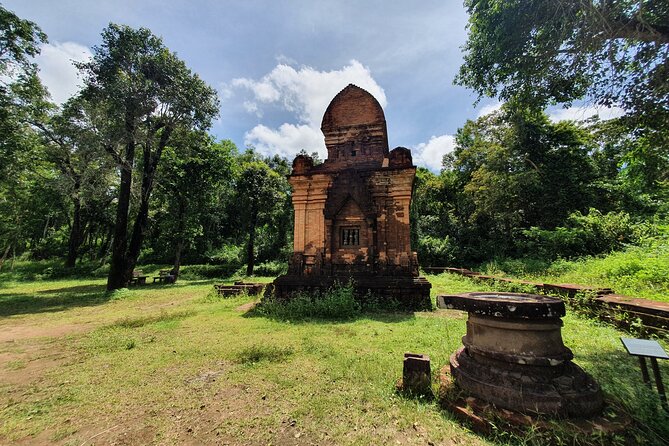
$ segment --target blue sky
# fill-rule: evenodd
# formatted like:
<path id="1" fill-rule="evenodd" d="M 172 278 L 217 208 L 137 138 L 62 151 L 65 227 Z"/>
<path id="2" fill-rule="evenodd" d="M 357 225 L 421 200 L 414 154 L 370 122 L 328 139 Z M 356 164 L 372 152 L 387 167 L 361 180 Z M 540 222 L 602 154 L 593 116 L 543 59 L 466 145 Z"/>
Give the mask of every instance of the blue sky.
<path id="1" fill-rule="evenodd" d="M 474 108 L 475 95 L 465 88 L 453 85 L 453 79 L 462 61 L 461 47 L 466 41 L 467 15 L 460 0 L 383 1 L 221 0 L 135 0 L 95 1 L 73 0 L 5 0 L 4 6 L 22 17 L 36 22 L 50 38 L 38 59 L 42 78 L 58 103 L 76 92 L 79 81 L 71 61 L 89 58 L 91 48 L 100 43 L 100 33 L 110 22 L 148 28 L 207 82 L 218 90 L 221 101 L 220 118 L 210 130 L 218 139 L 232 139 L 240 149 L 251 144 L 264 154 L 278 153 L 291 159 L 301 149 L 325 153 L 319 121 L 333 96 L 350 82 L 369 90 L 384 106 L 391 147 L 411 147 L 415 163 L 439 171 L 442 156 L 453 148 L 453 135 L 466 121 L 500 106 L 494 99 L 484 99 Z M 553 111 L 556 118 L 583 118 L 595 112 L 586 107 Z"/>

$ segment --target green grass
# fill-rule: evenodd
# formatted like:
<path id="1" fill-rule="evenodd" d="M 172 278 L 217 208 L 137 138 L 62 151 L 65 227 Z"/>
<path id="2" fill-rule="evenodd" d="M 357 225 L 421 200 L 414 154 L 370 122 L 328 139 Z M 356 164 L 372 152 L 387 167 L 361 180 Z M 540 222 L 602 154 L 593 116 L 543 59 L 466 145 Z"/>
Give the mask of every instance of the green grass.
<path id="1" fill-rule="evenodd" d="M 538 282 L 553 283 L 569 283 L 612 288 L 616 293 L 636 297 L 669 302 L 669 238 L 659 238 L 650 241 L 643 246 L 632 246 L 622 251 L 599 257 L 588 257 L 573 261 L 559 260 L 549 263 L 538 260 L 504 260 L 489 262 L 479 269 L 487 274 L 519 278 Z"/>
<path id="2" fill-rule="evenodd" d="M 16 333 L 14 342 L 0 342 L 0 357 L 13 361 L 11 367 L 0 367 L 0 445 L 21 441 L 31 444 L 53 443 L 79 445 L 95 436 L 95 443 L 172 444 L 194 443 L 231 444 L 458 444 L 474 445 L 531 443 L 531 438 L 510 438 L 502 434 L 488 438 L 475 435 L 432 401 L 400 397 L 393 387 L 401 375 L 403 352 L 427 353 L 431 357 L 435 388 L 438 371 L 458 346 L 465 331 L 465 314 L 454 311 L 404 313 L 392 312 L 361 312 L 345 320 L 303 318 L 289 321 L 249 314 L 250 297 L 219 299 L 211 293 L 213 281 L 182 282 L 172 285 L 138 287 L 108 295 L 101 280 L 42 281 L 16 282 L 0 291 L 0 336 Z M 642 385 L 637 362 L 624 353 L 617 330 L 570 314 L 565 319 L 564 338 L 580 365 L 597 378 L 605 391 L 639 421 L 633 433 L 648 444 L 661 444 L 669 435 L 669 418 L 660 408 L 657 396 Z M 487 286 L 453 275 L 429 276 L 435 294 L 485 290 Z M 668 364 L 661 364 L 664 376 L 669 376 Z"/>

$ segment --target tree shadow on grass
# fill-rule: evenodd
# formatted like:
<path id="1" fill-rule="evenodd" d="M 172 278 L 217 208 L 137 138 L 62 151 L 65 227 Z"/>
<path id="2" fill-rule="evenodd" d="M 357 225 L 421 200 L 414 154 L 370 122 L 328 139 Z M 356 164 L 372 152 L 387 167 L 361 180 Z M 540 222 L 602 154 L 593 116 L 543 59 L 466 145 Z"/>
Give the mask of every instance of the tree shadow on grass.
<path id="1" fill-rule="evenodd" d="M 32 293 L 4 293 L 0 294 L 0 317 L 5 317 L 23 314 L 29 314 L 64 311 L 71 308 L 80 307 L 84 307 L 102 304 L 110 300 L 113 294 L 105 292 L 105 285 L 77 285 L 77 286 L 58 288 L 39 291 Z"/>
<path id="2" fill-rule="evenodd" d="M 73 293 L 84 293 L 105 292 L 105 285 L 100 284 L 94 285 L 88 284 L 90 285 L 79 285 L 68 287 L 57 288 L 37 291 L 37 294 L 50 294 Z"/>

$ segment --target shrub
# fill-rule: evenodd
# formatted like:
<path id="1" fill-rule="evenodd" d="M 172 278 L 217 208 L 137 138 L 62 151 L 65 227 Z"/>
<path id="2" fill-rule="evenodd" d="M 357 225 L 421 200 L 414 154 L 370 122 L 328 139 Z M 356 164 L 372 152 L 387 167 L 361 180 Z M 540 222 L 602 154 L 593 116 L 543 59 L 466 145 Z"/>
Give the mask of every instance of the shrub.
<path id="1" fill-rule="evenodd" d="M 279 261 L 269 261 L 267 262 L 261 263 L 255 266 L 254 271 L 254 275 L 263 276 L 276 276 L 287 273 L 287 262 Z"/>
<path id="2" fill-rule="evenodd" d="M 418 243 L 417 250 L 419 258 L 422 264 L 427 265 L 439 266 L 450 265 L 453 261 L 455 257 L 454 252 L 455 249 L 449 236 L 440 237 L 424 236 L 419 238 Z"/>
<path id="3" fill-rule="evenodd" d="M 187 280 L 208 279 L 228 277 L 232 276 L 237 271 L 238 267 L 235 265 L 224 264 L 220 265 L 214 265 L 206 264 L 204 265 L 186 265 L 181 267 L 180 272 L 180 278 Z"/>
<path id="4" fill-rule="evenodd" d="M 226 244 L 221 248 L 207 253 L 206 256 L 211 264 L 218 264 L 229 265 L 235 269 L 237 269 L 242 266 L 242 260 L 243 245 L 236 245 Z"/>
<path id="5" fill-rule="evenodd" d="M 11 260 L 7 261 L 0 272 L 0 280 L 18 280 L 22 281 L 47 280 L 52 280 L 68 278 L 88 278 L 93 277 L 100 278 L 105 277 L 108 272 L 108 265 L 100 266 L 98 262 L 79 262 L 74 268 L 65 268 L 61 260 L 57 259 L 55 260 L 45 260 L 35 261 L 21 260 L 14 262 L 13 269 Z"/>
<path id="6" fill-rule="evenodd" d="M 266 298 L 256 307 L 256 311 L 260 314 L 274 319 L 283 320 L 324 319 L 350 319 L 361 313 L 363 307 L 354 297 L 353 283 L 349 283 L 345 285 L 338 284 L 322 294 L 318 293 L 299 293 L 289 299 L 283 300 L 272 298 Z"/>
<path id="7" fill-rule="evenodd" d="M 590 209 L 587 215 L 577 212 L 570 215 L 565 227 L 558 227 L 552 230 L 547 230 L 534 227 L 520 231 L 520 240 L 516 243 L 523 254 L 542 258 L 553 259 L 560 257 L 565 258 L 572 258 L 580 256 L 602 254 L 622 249 L 626 245 L 639 243 L 653 232 L 653 226 L 646 224 L 634 223 L 629 214 L 622 212 L 611 212 L 604 214 L 595 209 Z"/>

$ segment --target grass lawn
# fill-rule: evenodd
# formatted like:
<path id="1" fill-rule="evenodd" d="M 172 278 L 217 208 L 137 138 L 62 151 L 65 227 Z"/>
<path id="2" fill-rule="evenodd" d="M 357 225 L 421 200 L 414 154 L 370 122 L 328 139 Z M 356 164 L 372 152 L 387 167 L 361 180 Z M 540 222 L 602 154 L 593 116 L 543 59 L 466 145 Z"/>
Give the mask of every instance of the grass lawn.
<path id="1" fill-rule="evenodd" d="M 528 259 L 511 259 L 490 262 L 481 266 L 480 270 L 488 274 L 506 277 L 513 277 L 537 282 L 554 283 L 572 283 L 591 286 L 612 288 L 616 293 L 641 298 L 669 302 L 669 236 L 650 241 L 645 246 L 630 246 L 624 250 L 596 257 L 588 257 L 572 260 L 559 259 L 552 262 Z"/>
<path id="2" fill-rule="evenodd" d="M 394 393 L 394 384 L 401 375 L 403 353 L 407 351 L 430 354 L 434 377 L 460 343 L 465 331 L 465 313 L 451 311 L 365 314 L 349 321 L 278 321 L 250 314 L 253 298 L 222 299 L 211 295 L 213 281 L 184 281 L 174 285 L 149 285 L 106 295 L 103 280 L 75 280 L 12 282 L 0 284 L 0 444 L 87 444 L 420 444 L 471 445 L 532 443 L 532 437 L 510 438 L 502 435 L 486 438 L 474 434 L 431 401 L 403 398 Z M 623 351 L 617 330 L 570 314 L 564 320 L 563 340 L 574 352 L 577 363 L 593 374 L 611 398 L 632 414 L 638 422 L 631 435 L 635 443 L 661 444 L 669 438 L 669 417 L 661 410 L 657 396 L 642 385 L 637 362 Z M 485 290 L 487 286 L 447 274 L 428 277 L 433 284 L 433 294 Z M 669 383 L 669 364 L 661 364 L 665 381 Z"/>

